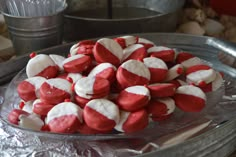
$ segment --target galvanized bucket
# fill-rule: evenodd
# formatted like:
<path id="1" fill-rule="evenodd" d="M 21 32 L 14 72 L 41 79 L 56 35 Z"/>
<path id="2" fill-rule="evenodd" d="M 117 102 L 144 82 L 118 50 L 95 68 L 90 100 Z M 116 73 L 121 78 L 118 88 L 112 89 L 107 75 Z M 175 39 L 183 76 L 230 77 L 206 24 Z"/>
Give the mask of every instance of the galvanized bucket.
<path id="1" fill-rule="evenodd" d="M 9 34 L 13 43 L 13 45 L 17 55 L 19 55 L 46 48 L 57 45 L 62 43 L 63 35 L 63 27 L 64 23 L 63 22 L 64 17 L 63 15 L 65 8 L 63 10 L 52 15 L 47 16 L 31 17 L 13 16 L 6 13 L 3 13 L 6 23 L 8 27 Z"/>

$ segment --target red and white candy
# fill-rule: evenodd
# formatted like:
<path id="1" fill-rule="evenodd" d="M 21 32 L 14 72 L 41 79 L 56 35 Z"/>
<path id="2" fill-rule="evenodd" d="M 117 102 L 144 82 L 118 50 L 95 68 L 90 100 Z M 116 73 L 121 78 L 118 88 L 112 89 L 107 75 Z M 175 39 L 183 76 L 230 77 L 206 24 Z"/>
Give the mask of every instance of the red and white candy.
<path id="1" fill-rule="evenodd" d="M 87 69 L 88 69 L 92 62 L 92 58 L 91 60 L 90 56 L 85 55 L 81 54 L 77 54 L 77 55 L 72 56 L 68 58 L 63 61 L 63 66 L 64 70 L 68 73 L 79 73 L 85 71 Z"/>
<path id="2" fill-rule="evenodd" d="M 165 97 L 165 98 L 152 99 L 149 104 L 147 108 L 147 111 L 153 121 L 161 121 L 166 119 L 170 117 L 170 115 L 174 112 L 175 108 L 175 103 L 173 99 L 169 97 Z"/>
<path id="3" fill-rule="evenodd" d="M 222 75 L 218 72 L 217 71 L 215 80 L 203 87 L 199 87 L 205 92 L 211 92 L 215 91 L 220 88 L 223 84 L 223 80 L 224 82 Z"/>
<path id="4" fill-rule="evenodd" d="M 139 36 L 138 41 L 137 43 L 140 44 L 145 45 L 143 46 L 147 49 L 146 50 L 156 45 L 151 41 L 144 38 L 140 38 Z"/>
<path id="5" fill-rule="evenodd" d="M 182 110 L 186 112 L 199 112 L 205 107 L 206 101 L 206 96 L 204 92 L 199 88 L 195 86 L 191 85 L 186 85 L 182 86 L 181 85 L 178 89 L 177 87 L 176 93 L 173 98 L 174 98 L 176 106 Z"/>
<path id="6" fill-rule="evenodd" d="M 165 82 L 168 82 L 172 80 L 177 78 L 178 77 L 185 72 L 184 71 L 184 70 L 182 65 L 180 64 L 176 64 L 176 65 L 169 69 L 167 73 L 167 75 L 165 79 Z"/>
<path id="7" fill-rule="evenodd" d="M 197 65 L 189 67 L 186 71 L 186 80 L 188 83 L 203 87 L 207 84 L 215 80 L 216 76 L 216 71 L 209 66 L 207 65 Z"/>
<path id="8" fill-rule="evenodd" d="M 148 68 L 146 67 L 144 63 L 136 60 L 129 60 L 125 62 L 118 68 L 116 76 L 118 82 L 122 89 L 132 86 L 139 85 L 144 85 L 149 83 L 150 79 L 150 72 Z"/>
<path id="9" fill-rule="evenodd" d="M 147 57 L 149 58 L 144 58 L 143 63 L 144 61 L 144 63 L 148 68 L 150 72 L 151 76 L 150 82 L 152 83 L 156 83 L 164 81 L 167 75 L 168 69 L 167 64 L 166 66 L 165 62 L 160 59 L 153 57 Z"/>
<path id="10" fill-rule="evenodd" d="M 161 59 L 166 62 L 173 62 L 175 58 L 175 52 L 174 50 L 167 47 L 161 46 L 154 46 L 150 48 L 147 51 L 149 55 L 150 56 L 155 57 Z"/>
<path id="11" fill-rule="evenodd" d="M 46 81 L 41 85 L 40 90 L 40 99 L 45 102 L 51 104 L 55 105 L 62 102 L 66 99 L 70 99 L 72 92 L 71 87 L 71 83 L 68 81 L 64 79 L 58 78 L 53 78 L 55 79 L 50 79 Z"/>
<path id="12" fill-rule="evenodd" d="M 134 36 L 123 36 L 119 37 L 113 39 L 118 43 L 119 43 L 122 48 L 125 48 L 129 46 L 137 43 L 138 39 L 138 37 Z"/>
<path id="13" fill-rule="evenodd" d="M 19 83 L 19 85 L 17 87 L 17 91 L 20 98 L 27 102 L 27 101 L 36 100 L 34 99 L 39 98 L 39 90 L 41 86 L 46 80 L 44 77 L 36 76 L 35 77 L 31 77 Z"/>
<path id="14" fill-rule="evenodd" d="M 64 70 L 63 66 L 63 62 L 66 58 L 60 55 L 52 54 L 49 55 L 49 56 L 59 68 L 59 71 L 63 72 Z"/>
<path id="15" fill-rule="evenodd" d="M 54 105 L 41 101 L 43 100 L 37 99 L 33 102 L 32 109 L 32 111 L 36 114 L 43 116 L 46 116 L 49 111 L 54 107 Z"/>
<path id="16" fill-rule="evenodd" d="M 51 58 L 47 55 L 43 54 L 39 54 L 29 60 L 26 67 L 26 73 L 28 77 L 28 78 L 36 76 L 40 76 L 44 77 L 48 79 L 53 78 L 57 76 L 59 70 L 58 67 Z"/>
<path id="17" fill-rule="evenodd" d="M 111 82 L 113 82 L 115 80 L 116 74 L 116 69 L 117 71 L 116 67 L 109 63 L 101 63 L 91 70 L 91 71 L 88 75 L 88 77 L 99 77 L 109 80 Z"/>
<path id="18" fill-rule="evenodd" d="M 147 52 L 145 48 L 142 44 L 134 44 L 132 45 L 131 45 L 127 47 L 123 50 L 123 61 L 126 61 L 132 59 L 138 60 L 142 60 L 147 56 Z"/>
<path id="19" fill-rule="evenodd" d="M 78 54 L 91 55 L 93 54 L 93 48 L 96 42 L 92 40 L 85 40 L 81 41 L 73 45 L 70 49 L 70 55 L 73 56 Z"/>
<path id="20" fill-rule="evenodd" d="M 198 57 L 197 57 L 190 53 L 186 52 L 179 52 L 181 53 L 177 54 L 176 61 L 176 63 L 181 64 L 182 64 L 184 68 L 186 68 L 196 65 L 202 64 L 202 60 Z"/>
<path id="21" fill-rule="evenodd" d="M 75 93 L 79 96 L 83 98 L 89 99 L 100 98 L 104 97 L 108 95 L 110 91 L 110 84 L 108 80 L 103 78 L 97 77 L 84 77 L 77 81 L 74 88 L 75 89 Z"/>
<path id="22" fill-rule="evenodd" d="M 120 64 L 123 57 L 123 50 L 121 46 L 115 41 L 111 39 L 107 38 L 103 38 L 99 40 L 95 44 L 93 53 L 95 58 L 95 59 L 98 63 L 102 63 L 107 62 L 112 64 L 116 66 L 118 66 Z"/>
<path id="23" fill-rule="evenodd" d="M 156 98 L 156 97 L 160 98 L 173 96 L 174 95 L 176 90 L 176 86 L 174 84 L 170 83 L 154 83 L 156 84 L 151 84 L 147 86 L 150 92 L 151 96 L 151 97 Z"/>
<path id="24" fill-rule="evenodd" d="M 134 111 L 136 111 L 143 108 L 148 105 L 148 103 L 151 97 L 150 98 L 150 93 L 148 89 L 146 87 L 142 86 L 132 86 L 127 88 L 122 91 L 121 92 L 118 96 L 116 100 L 117 105 L 121 108 L 120 109 L 131 112 Z"/>
<path id="25" fill-rule="evenodd" d="M 111 131 L 119 122 L 120 118 L 120 114 L 119 109 L 116 104 L 106 99 L 94 99 L 87 103 L 84 109 L 83 115 L 86 123 L 89 127 L 99 131 Z"/>
<path id="26" fill-rule="evenodd" d="M 144 129 L 148 124 L 149 123 L 147 111 L 145 109 L 141 109 L 134 112 L 131 112 L 121 111 L 120 116 L 120 120 L 118 124 L 115 127 L 116 130 L 121 132 L 130 133 L 139 131 Z"/>
<path id="27" fill-rule="evenodd" d="M 82 125 L 83 121 L 82 116 L 82 109 L 77 105 L 71 102 L 64 102 L 59 104 L 58 104 L 55 106 L 48 112 L 47 117 L 45 121 L 46 123 L 49 127 L 50 131 L 58 133 L 73 133 L 77 131 L 80 125 Z"/>

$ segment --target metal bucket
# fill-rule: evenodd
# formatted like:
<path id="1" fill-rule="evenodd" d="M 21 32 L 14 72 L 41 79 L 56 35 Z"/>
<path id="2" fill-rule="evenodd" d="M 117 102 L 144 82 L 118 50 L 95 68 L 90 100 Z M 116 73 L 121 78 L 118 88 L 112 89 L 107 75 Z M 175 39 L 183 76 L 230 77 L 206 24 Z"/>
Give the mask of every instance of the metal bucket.
<path id="1" fill-rule="evenodd" d="M 150 32 L 171 32 L 175 31 L 179 16 L 180 10 L 183 6 L 186 0 L 119 0 L 99 0 L 101 1 L 93 0 L 67 0 L 68 6 L 65 16 L 65 20 L 64 39 L 67 41 L 72 41 L 87 38 L 98 37 L 110 35 L 123 34 L 135 33 Z M 112 18 L 111 17 L 110 13 L 114 14 Z"/>
<path id="2" fill-rule="evenodd" d="M 9 34 L 13 43 L 14 48 L 17 55 L 19 55 L 46 48 L 57 45 L 62 43 L 63 35 L 63 26 L 64 22 L 63 21 L 64 17 L 63 14 L 65 9 L 63 9 L 63 10 L 55 14 L 48 16 L 32 17 L 28 17 L 14 16 L 4 13 L 3 13 L 6 23 L 8 27 Z"/>

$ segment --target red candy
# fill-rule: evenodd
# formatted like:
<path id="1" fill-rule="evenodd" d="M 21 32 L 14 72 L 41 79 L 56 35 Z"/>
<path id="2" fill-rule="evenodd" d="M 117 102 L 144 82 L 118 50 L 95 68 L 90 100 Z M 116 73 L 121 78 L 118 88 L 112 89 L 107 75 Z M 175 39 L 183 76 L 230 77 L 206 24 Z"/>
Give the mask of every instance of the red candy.
<path id="1" fill-rule="evenodd" d="M 54 79 L 50 79 L 43 83 L 41 87 L 40 88 L 40 99 L 45 102 L 50 104 L 54 104 L 54 105 L 62 102 L 66 99 L 71 97 L 72 92 L 71 89 L 71 83 L 64 79 L 56 78 Z"/>
<path id="2" fill-rule="evenodd" d="M 175 58 L 175 52 L 174 50 L 167 47 L 161 46 L 156 46 L 149 48 L 147 51 L 149 55 L 149 56 L 156 57 L 163 60 L 163 61 L 168 62 L 173 62 Z"/>
<path id="3" fill-rule="evenodd" d="M 149 122 L 154 121 L 161 121 L 171 117 L 176 107 L 185 112 L 198 112 L 202 111 L 206 104 L 206 94 L 203 92 L 211 92 L 220 88 L 223 82 L 222 75 L 209 66 L 203 64 L 202 60 L 192 54 L 185 52 L 175 53 L 174 49 L 162 46 L 156 46 L 152 41 L 134 36 L 122 36 L 111 39 L 107 38 L 102 38 L 96 41 L 90 40 L 81 41 L 73 45 L 67 58 L 53 54 L 48 55 L 40 54 L 31 54 L 31 58 L 27 64 L 26 71 L 28 78 L 18 84 L 17 91 L 22 102 L 17 106 L 22 110 L 16 109 L 12 110 L 8 116 L 9 122 L 25 128 L 36 130 L 68 134 L 68 133 L 93 134 L 102 134 L 111 133 L 114 129 L 120 132 L 129 133 L 140 131 L 147 127 Z"/>
<path id="4" fill-rule="evenodd" d="M 23 99 L 25 101 L 29 101 L 34 100 L 39 97 L 39 89 L 41 86 L 46 80 L 45 78 L 41 77 L 32 77 L 30 78 L 29 78 L 19 83 L 19 85 L 17 87 L 17 91 L 21 99 Z"/>
<path id="5" fill-rule="evenodd" d="M 149 83 L 150 77 L 150 73 L 149 69 L 145 66 L 145 64 L 139 61 L 135 60 L 129 60 L 125 62 L 118 68 L 116 77 L 118 82 L 123 89 L 131 86 L 138 85 L 144 85 Z"/>
<path id="6" fill-rule="evenodd" d="M 166 66 L 165 62 L 160 59 L 153 57 L 149 57 L 144 59 L 144 63 L 148 68 L 150 72 L 151 76 L 151 78 L 150 82 L 152 83 L 156 83 L 164 81 L 167 75 L 168 71 L 167 64 Z"/>
<path id="7" fill-rule="evenodd" d="M 116 126 L 115 129 L 118 131 L 128 133 L 136 132 L 142 130 L 147 126 L 149 122 L 148 119 L 148 115 L 145 109 L 141 109 L 143 110 L 134 111 L 136 112 L 131 112 L 121 111 L 120 121 L 119 122 Z"/>
<path id="8" fill-rule="evenodd" d="M 86 55 L 80 54 L 76 55 L 75 55 L 68 58 L 63 61 L 63 66 L 65 71 L 69 73 L 79 73 L 84 71 L 91 65 L 92 61 L 90 57 Z"/>
<path id="9" fill-rule="evenodd" d="M 182 110 L 186 112 L 199 112 L 204 108 L 206 100 L 206 96 L 204 92 L 199 88 L 191 85 L 185 85 L 180 87 L 176 90 L 176 94 L 174 96 L 175 103 L 177 107 L 178 107 Z"/>
<path id="10" fill-rule="evenodd" d="M 55 106 L 48 112 L 47 116 L 46 123 L 49 127 L 50 131 L 58 133 L 72 133 L 76 132 L 82 123 L 82 110 L 80 107 L 75 104 L 71 102 L 64 102 Z"/>
<path id="11" fill-rule="evenodd" d="M 48 79 L 56 77 L 58 73 L 58 67 L 51 58 L 47 55 L 43 54 L 40 54 L 30 59 L 26 67 L 26 73 L 28 77 L 40 76 L 44 77 Z"/>
<path id="12" fill-rule="evenodd" d="M 174 84 L 168 83 L 154 83 L 156 84 L 152 84 L 148 85 L 148 89 L 150 90 L 151 96 L 155 98 L 156 97 L 162 98 L 163 97 L 169 97 L 174 95 L 176 90 L 176 86 Z"/>
<path id="13" fill-rule="evenodd" d="M 147 55 L 147 52 L 144 46 L 140 44 L 136 44 L 129 46 L 123 50 L 123 61 L 126 61 L 131 59 L 138 60 L 143 60 L 143 57 L 144 59 Z"/>
<path id="14" fill-rule="evenodd" d="M 25 111 L 18 109 L 14 109 L 9 113 L 8 118 L 8 120 L 10 123 L 18 125 L 19 120 L 20 122 L 19 117 L 22 115 L 27 115 L 25 116 L 29 115 L 29 113 Z"/>
<path id="15" fill-rule="evenodd" d="M 148 104 L 147 111 L 148 113 L 152 119 L 152 120 L 157 121 L 161 121 L 166 119 L 170 117 L 170 115 L 174 112 L 175 108 L 175 103 L 173 99 L 169 97 L 165 97 L 167 98 L 163 98 L 155 99 L 151 100 L 149 106 Z"/>
<path id="16" fill-rule="evenodd" d="M 112 102 L 108 100 L 104 99 L 95 99 L 93 100 L 92 100 L 88 103 L 86 105 L 84 109 L 84 119 L 86 123 L 90 128 L 100 131 L 111 131 L 116 125 L 119 121 L 120 117 L 119 108 Z"/>
<path id="17" fill-rule="evenodd" d="M 150 95 L 149 91 L 146 87 L 142 86 L 131 86 L 122 91 L 121 92 L 118 96 L 116 100 L 117 105 L 123 110 L 133 112 L 131 111 L 136 111 L 145 107 L 148 103 L 150 99 Z"/>
<path id="18" fill-rule="evenodd" d="M 110 81 L 110 82 L 114 82 L 116 75 L 116 69 L 117 71 L 116 67 L 109 63 L 101 63 L 91 70 L 91 71 L 88 75 L 88 77 L 98 77 L 106 79 Z"/>
<path id="19" fill-rule="evenodd" d="M 127 47 L 136 43 L 137 43 L 138 39 L 138 37 L 132 36 L 121 36 L 123 37 L 118 37 L 113 39 L 118 43 L 119 43 L 119 44 L 123 49 Z"/>
<path id="20" fill-rule="evenodd" d="M 33 104 L 33 109 L 32 109 L 34 113 L 35 113 L 42 116 L 46 116 L 49 111 L 55 106 L 50 104 L 49 104 L 45 102 L 43 102 L 39 99 L 38 99 L 34 101 Z"/>
<path id="21" fill-rule="evenodd" d="M 93 52 L 96 61 L 99 63 L 102 63 L 107 62 L 112 64 L 116 66 L 118 66 L 121 62 L 123 55 L 123 51 L 120 45 L 115 41 L 111 39 L 107 38 L 103 38 L 99 40 L 98 40 L 95 45 L 94 48 L 94 54 Z"/>

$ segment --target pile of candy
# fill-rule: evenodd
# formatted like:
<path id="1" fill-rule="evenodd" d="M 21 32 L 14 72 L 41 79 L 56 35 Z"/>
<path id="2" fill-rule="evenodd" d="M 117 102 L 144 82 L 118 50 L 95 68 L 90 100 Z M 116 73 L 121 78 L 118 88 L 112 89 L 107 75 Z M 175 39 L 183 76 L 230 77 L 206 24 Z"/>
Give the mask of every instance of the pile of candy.
<path id="1" fill-rule="evenodd" d="M 206 106 L 206 92 L 211 92 L 216 90 L 222 85 L 223 79 L 220 73 L 204 63 L 201 59 L 187 52 L 176 52 L 170 48 L 161 46 L 157 46 L 152 42 L 146 39 L 134 36 L 123 36 L 112 39 L 106 38 L 102 38 L 96 41 L 88 40 L 79 42 L 71 47 L 69 56 L 66 58 L 62 56 L 52 54 L 50 55 L 41 54 L 37 55 L 32 53 L 26 68 L 27 79 L 19 83 L 17 90 L 19 96 L 22 100 L 19 104 L 19 108 L 11 111 L 8 117 L 9 122 L 29 129 L 61 133 L 70 133 L 93 134 L 108 133 L 115 130 L 127 133 L 135 132 L 146 128 L 151 121 L 161 121 L 170 117 L 175 110 L 176 106 L 184 112 L 200 112 Z"/>

